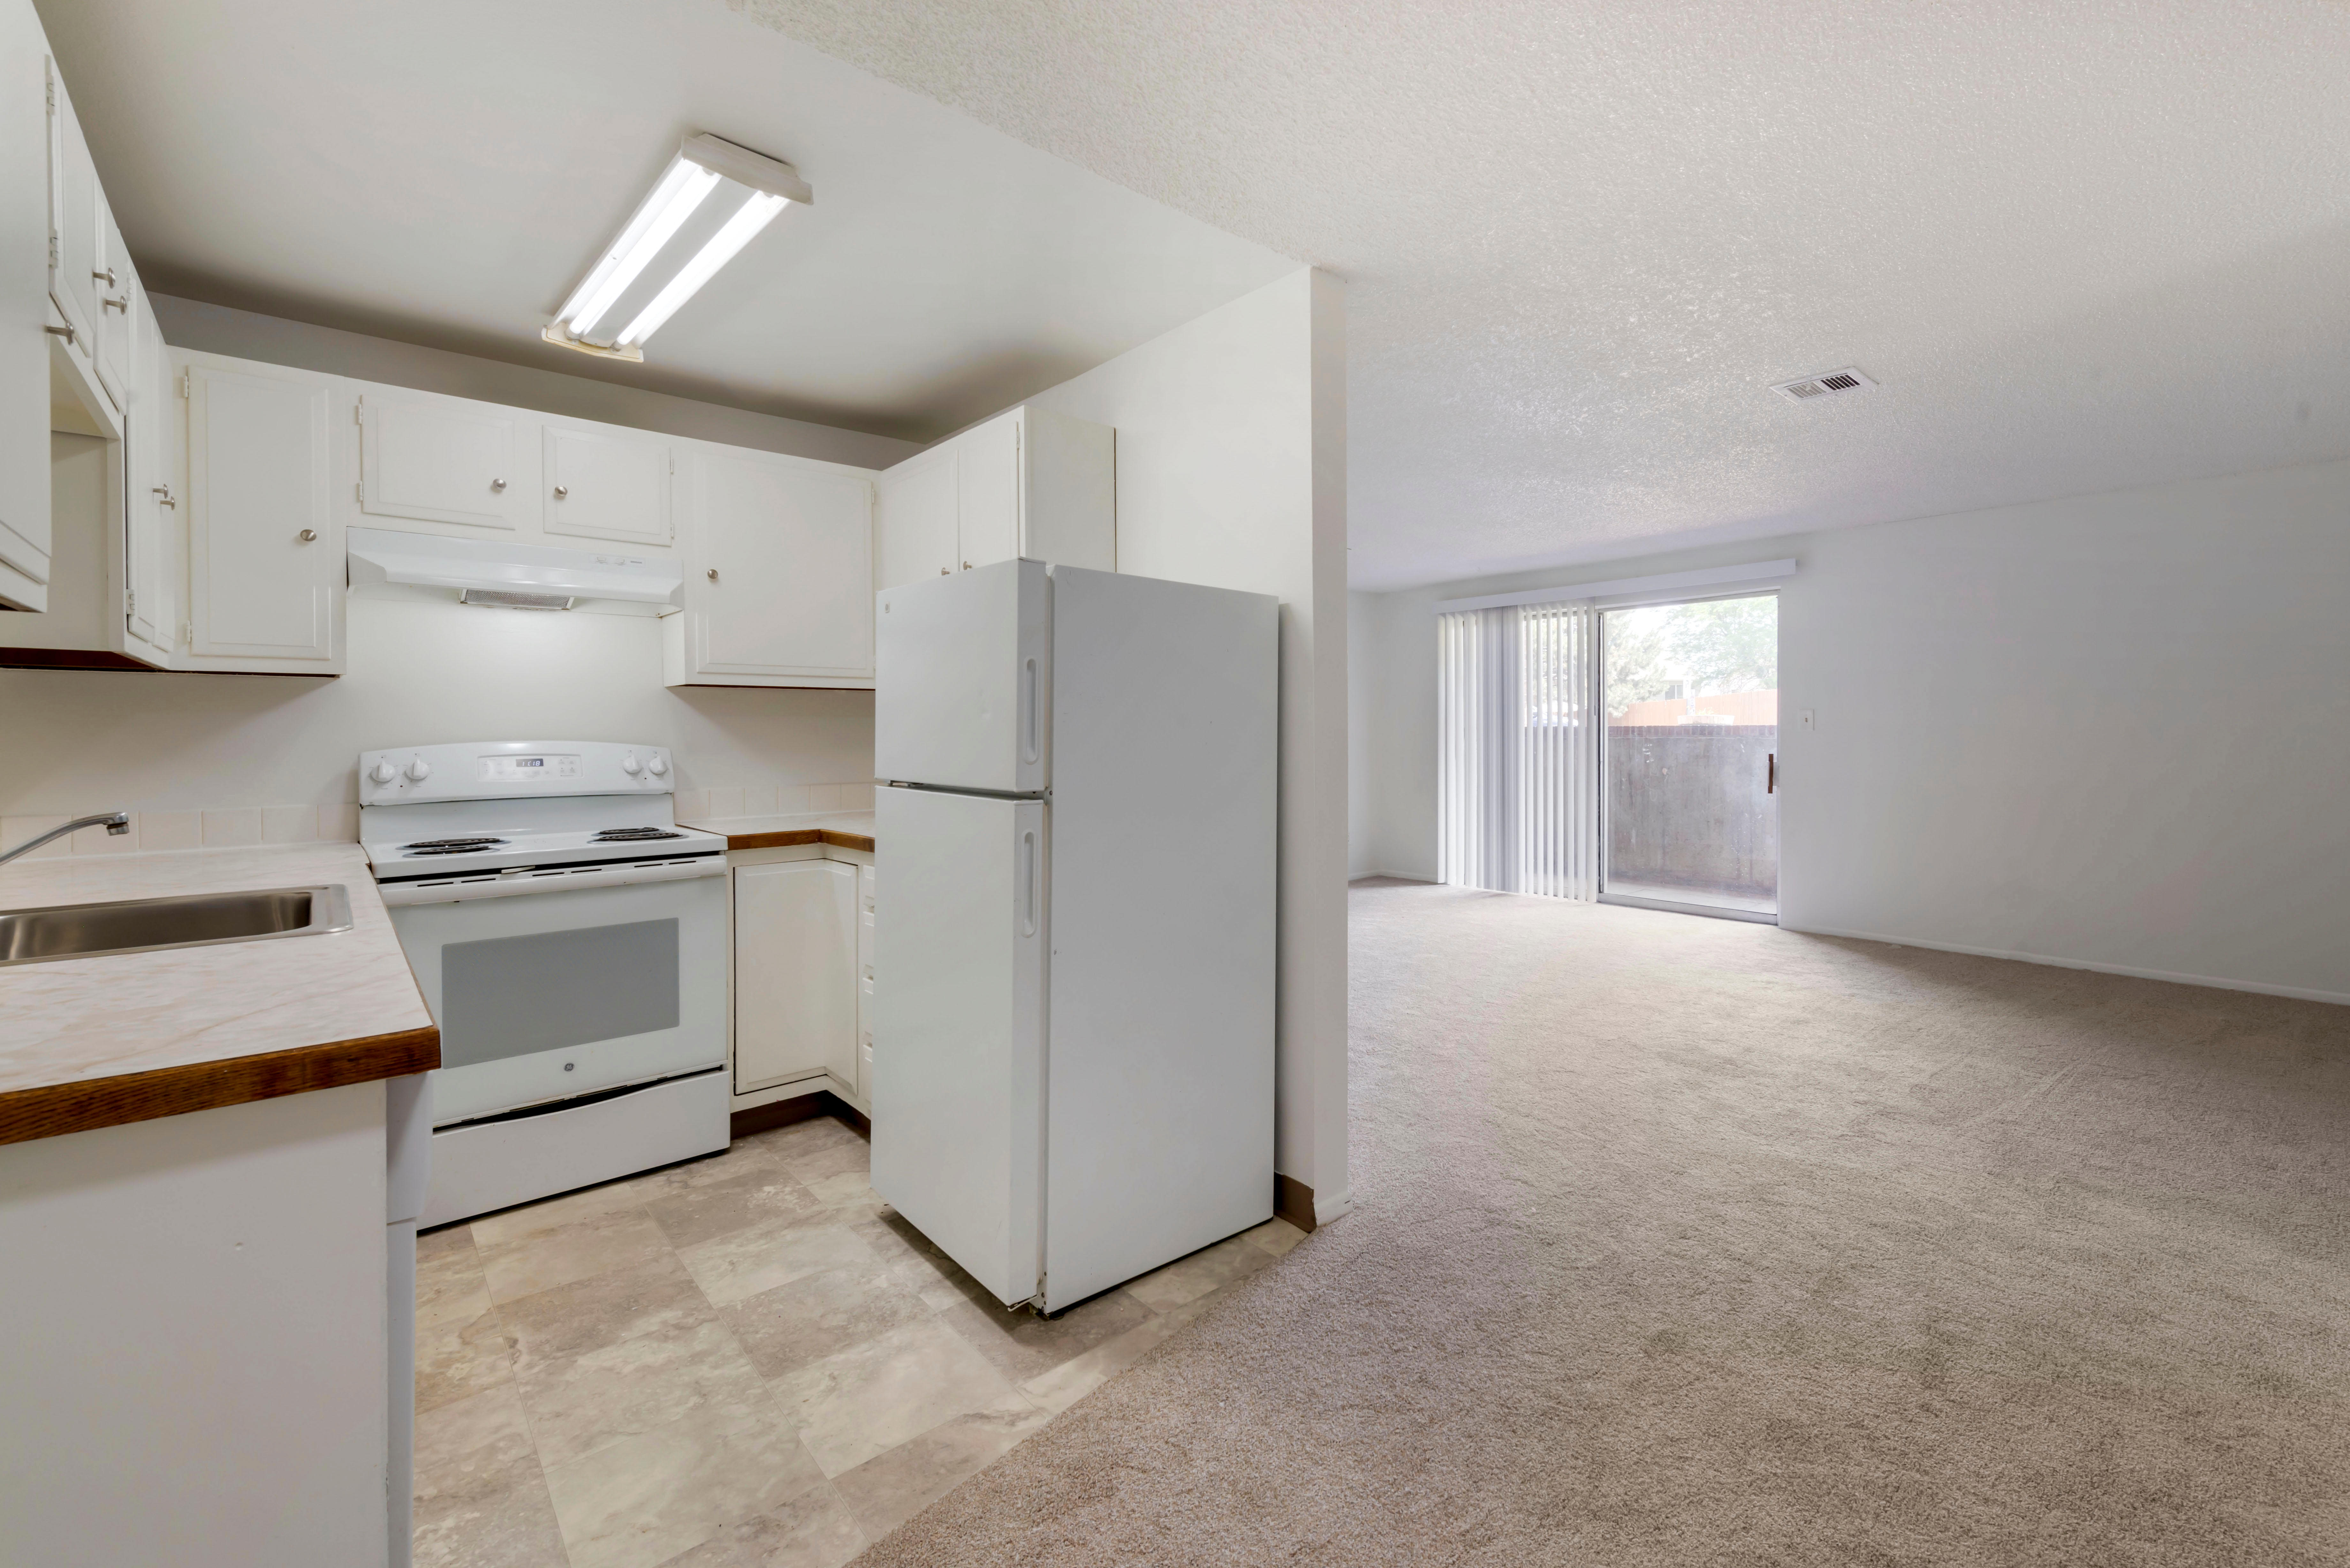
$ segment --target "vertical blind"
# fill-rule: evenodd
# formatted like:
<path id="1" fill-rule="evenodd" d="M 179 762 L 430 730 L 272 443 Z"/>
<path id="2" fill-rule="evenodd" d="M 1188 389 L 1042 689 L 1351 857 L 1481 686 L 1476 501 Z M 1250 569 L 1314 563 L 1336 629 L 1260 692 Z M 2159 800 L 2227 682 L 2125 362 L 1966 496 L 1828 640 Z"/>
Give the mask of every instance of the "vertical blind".
<path id="1" fill-rule="evenodd" d="M 1590 901 L 1596 894 L 1597 760 L 1595 613 L 1586 602 L 1498 607 L 1440 615 L 1440 875 L 1444 883 Z"/>

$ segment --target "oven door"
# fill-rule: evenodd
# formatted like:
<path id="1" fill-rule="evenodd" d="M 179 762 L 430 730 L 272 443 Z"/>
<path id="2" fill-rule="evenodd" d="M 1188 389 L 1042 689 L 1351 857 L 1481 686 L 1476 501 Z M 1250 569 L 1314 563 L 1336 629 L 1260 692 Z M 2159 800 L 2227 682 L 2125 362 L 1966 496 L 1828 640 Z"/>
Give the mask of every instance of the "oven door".
<path id="1" fill-rule="evenodd" d="M 725 878 L 712 876 L 432 904 L 393 905 L 389 914 L 442 1034 L 442 1068 L 434 1076 L 434 1123 L 442 1127 L 722 1065 L 725 1056 Z"/>

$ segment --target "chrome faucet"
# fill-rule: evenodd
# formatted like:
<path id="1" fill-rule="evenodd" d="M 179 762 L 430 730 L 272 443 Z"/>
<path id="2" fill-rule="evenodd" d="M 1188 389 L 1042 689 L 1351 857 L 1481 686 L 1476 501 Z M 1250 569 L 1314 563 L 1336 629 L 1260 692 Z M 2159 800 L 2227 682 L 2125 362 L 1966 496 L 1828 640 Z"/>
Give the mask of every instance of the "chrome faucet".
<path id="1" fill-rule="evenodd" d="M 103 825 L 110 836 L 120 836 L 130 832 L 130 817 L 126 812 L 118 811 L 81 817 L 42 834 L 13 848 L 0 852 L 0 865 L 24 855 L 57 838 L 85 827 Z"/>

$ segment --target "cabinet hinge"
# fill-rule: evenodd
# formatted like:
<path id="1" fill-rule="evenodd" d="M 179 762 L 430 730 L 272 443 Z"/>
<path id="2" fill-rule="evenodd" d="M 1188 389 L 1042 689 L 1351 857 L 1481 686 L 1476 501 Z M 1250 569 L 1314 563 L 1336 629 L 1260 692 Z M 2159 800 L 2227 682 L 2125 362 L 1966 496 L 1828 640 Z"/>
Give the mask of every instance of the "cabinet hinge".
<path id="1" fill-rule="evenodd" d="M 179 395 L 184 400 L 192 400 L 192 371 L 183 370 L 182 374 L 179 380 Z"/>
<path id="2" fill-rule="evenodd" d="M 135 590 L 125 589 L 125 615 L 136 616 L 136 606 Z"/>
<path id="3" fill-rule="evenodd" d="M 363 482 L 355 483 L 355 499 L 362 503 L 364 499 L 364 486 Z"/>
<path id="4" fill-rule="evenodd" d="M 364 401 L 363 398 L 354 405 L 354 423 L 364 427 Z"/>

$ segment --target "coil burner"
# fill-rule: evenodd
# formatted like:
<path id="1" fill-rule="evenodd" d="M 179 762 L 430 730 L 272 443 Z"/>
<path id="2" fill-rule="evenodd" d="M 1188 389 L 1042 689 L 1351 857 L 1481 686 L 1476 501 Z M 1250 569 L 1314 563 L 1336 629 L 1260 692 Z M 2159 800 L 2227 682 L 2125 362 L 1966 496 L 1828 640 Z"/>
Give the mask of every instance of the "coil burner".
<path id="1" fill-rule="evenodd" d="M 404 854 L 429 856 L 466 854 L 506 846 L 510 840 L 496 836 L 474 836 L 420 841 L 400 846 Z"/>

